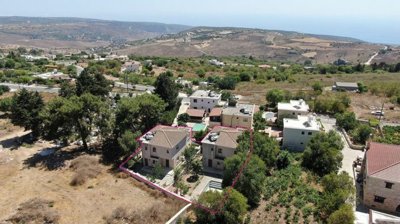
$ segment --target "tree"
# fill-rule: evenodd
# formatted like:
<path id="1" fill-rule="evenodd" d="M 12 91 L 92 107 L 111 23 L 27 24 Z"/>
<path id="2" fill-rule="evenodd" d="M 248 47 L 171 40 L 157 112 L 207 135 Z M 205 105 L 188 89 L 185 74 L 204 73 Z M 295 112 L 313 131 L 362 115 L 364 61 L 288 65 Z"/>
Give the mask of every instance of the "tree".
<path id="1" fill-rule="evenodd" d="M 260 130 L 265 130 L 266 125 L 266 121 L 262 116 L 263 112 L 261 111 L 254 113 L 254 131 L 257 132 Z"/>
<path id="2" fill-rule="evenodd" d="M 318 95 L 322 93 L 323 91 L 323 87 L 320 82 L 315 82 L 312 86 L 314 93 L 315 91 Z"/>
<path id="3" fill-rule="evenodd" d="M 328 174 L 332 172 L 337 172 L 341 166 L 343 157 L 341 151 L 343 148 L 343 143 L 340 136 L 333 131 L 326 133 L 321 132 L 317 134 L 311 139 L 306 148 L 303 154 L 303 158 L 302 165 L 312 171 L 321 176 Z"/>
<path id="4" fill-rule="evenodd" d="M 207 211 L 197 206 L 194 210 L 196 215 L 196 223 L 203 224 L 221 224 L 219 223 L 232 224 L 243 223 L 248 209 L 247 201 L 246 197 L 236 190 L 231 188 L 227 188 L 222 192 L 214 191 L 210 191 L 202 193 L 199 197 L 198 202 L 214 210 L 219 210 L 218 214 L 211 214 Z M 226 200 L 221 209 L 220 208 L 222 200 Z"/>
<path id="5" fill-rule="evenodd" d="M 202 168 L 202 164 L 201 160 L 195 160 L 194 162 L 193 160 L 192 167 L 192 173 L 194 176 L 197 181 L 199 175 L 202 171 L 203 170 Z"/>
<path id="6" fill-rule="evenodd" d="M 197 153 L 196 147 L 195 149 L 194 145 L 190 145 L 184 150 L 183 155 L 185 159 L 185 165 L 184 163 L 185 171 L 188 173 L 192 170 L 194 161 Z"/>
<path id="7" fill-rule="evenodd" d="M 195 132 L 194 137 L 196 140 L 196 141 L 200 142 L 205 136 L 207 133 L 207 131 L 205 130 L 200 130 L 202 131 Z"/>
<path id="8" fill-rule="evenodd" d="M 11 122 L 15 125 L 17 125 L 25 128 L 25 130 L 32 130 L 32 134 L 34 138 L 39 137 L 40 133 L 41 120 L 40 115 L 41 110 L 44 108 L 44 103 L 41 97 L 38 92 L 30 92 L 23 88 L 19 93 L 15 94 L 12 99 L 11 110 Z"/>
<path id="9" fill-rule="evenodd" d="M 178 122 L 186 123 L 189 122 L 190 118 L 190 116 L 186 113 L 182 113 L 184 114 L 180 114 L 177 119 Z"/>
<path id="10" fill-rule="evenodd" d="M 140 137 L 140 133 L 136 132 L 137 133 L 134 133 L 130 131 L 125 131 L 119 139 L 118 137 L 118 143 L 121 150 L 121 156 L 125 156 L 135 151 L 138 146 L 136 139 L 139 135 Z"/>
<path id="11" fill-rule="evenodd" d="M 223 78 L 219 80 L 217 84 L 220 89 L 230 90 L 234 90 L 238 81 L 237 80 L 235 77 L 231 76 L 224 76 Z"/>
<path id="12" fill-rule="evenodd" d="M 75 86 L 71 85 L 67 82 L 62 82 L 61 85 L 60 89 L 59 96 L 63 97 L 68 98 L 76 94 L 76 90 Z"/>
<path id="13" fill-rule="evenodd" d="M 198 69 L 197 71 L 196 69 L 196 73 L 200 78 L 204 78 L 206 74 L 206 72 L 202 69 Z"/>
<path id="14" fill-rule="evenodd" d="M 89 138 L 94 131 L 98 132 L 98 136 L 105 137 L 111 132 L 111 115 L 109 107 L 101 98 L 87 93 L 80 96 L 74 96 L 68 99 L 58 98 L 50 102 L 42 114 L 44 129 L 43 127 L 45 139 L 52 140 L 60 138 L 67 139 L 76 132 L 82 142 L 84 149 L 88 151 L 88 144 Z"/>
<path id="15" fill-rule="evenodd" d="M 139 131 L 144 132 L 154 127 L 159 122 L 163 112 L 164 112 L 166 105 L 163 100 L 156 95 L 148 94 L 144 94 L 138 96 L 134 98 L 123 98 L 119 101 L 117 105 L 116 118 L 116 125 L 115 133 L 118 137 L 127 130 L 134 131 L 132 132 Z"/>
<path id="16" fill-rule="evenodd" d="M 262 190 L 259 188 L 263 186 L 266 179 L 265 172 L 266 174 L 266 167 L 264 162 L 256 155 L 252 155 L 247 165 L 244 169 L 242 174 L 239 177 L 234 188 L 240 192 L 246 197 L 248 198 L 248 202 L 250 206 L 254 207 L 258 205 L 261 199 Z M 225 159 L 224 163 L 225 171 L 224 169 L 223 181 L 222 186 L 226 187 L 231 185 L 233 181 L 239 173 L 241 167 L 246 159 L 246 153 L 237 153 L 237 154 L 226 159 Z"/>
<path id="17" fill-rule="evenodd" d="M 286 100 L 290 99 L 291 97 L 289 92 L 286 92 L 280 89 L 273 89 L 269 91 L 268 90 L 266 97 L 266 99 L 271 107 L 276 107 L 278 103 L 283 101 Z"/>
<path id="18" fill-rule="evenodd" d="M 369 138 L 372 133 L 373 130 L 372 129 L 369 125 L 365 124 L 360 124 L 356 129 L 352 131 L 351 135 L 354 141 L 359 142 L 357 143 L 365 144 L 365 143 Z"/>
<path id="19" fill-rule="evenodd" d="M 177 86 L 170 76 L 169 77 L 167 73 L 163 73 L 158 76 L 156 81 L 155 84 L 155 94 L 157 94 L 166 104 L 167 102 L 167 110 L 170 110 L 174 108 L 177 102 L 178 93 L 178 89 Z"/>
<path id="20" fill-rule="evenodd" d="M 355 191 L 352 179 L 347 172 L 341 172 L 340 174 L 332 173 L 323 177 L 321 183 L 321 184 L 324 189 L 321 199 L 318 203 L 318 207 L 323 217 L 328 217 L 332 214 L 342 206 L 348 201 L 351 201 L 354 196 Z"/>
<path id="21" fill-rule="evenodd" d="M 355 217 L 352 205 L 348 204 L 344 204 L 336 211 L 329 216 L 328 220 L 328 224 L 351 224 L 355 223 Z"/>
<path id="22" fill-rule="evenodd" d="M 360 82 L 356 84 L 358 85 L 358 91 L 359 93 L 363 93 L 368 92 L 368 87 L 362 83 Z"/>
<path id="23" fill-rule="evenodd" d="M 221 96 L 221 100 L 226 101 L 231 100 L 229 99 L 233 98 L 233 96 L 231 92 L 227 91 L 222 91 Z"/>
<path id="24" fill-rule="evenodd" d="M 5 112 L 10 112 L 11 110 L 11 108 L 13 101 L 12 97 L 10 97 L 6 98 L 0 99 L 0 111 L 4 112 L 7 113 Z"/>
<path id="25" fill-rule="evenodd" d="M 346 130 L 347 131 L 354 129 L 357 126 L 358 122 L 357 120 L 354 112 L 347 112 L 340 114 L 336 114 L 336 125 Z"/>
<path id="26" fill-rule="evenodd" d="M 10 91 L 10 88 L 8 86 L 0 85 L 0 95 L 1 95 L 5 93 Z"/>
<path id="27" fill-rule="evenodd" d="M 88 69 L 84 69 L 76 81 L 76 91 L 78 96 L 79 96 L 85 93 L 89 93 L 96 96 L 100 96 L 103 97 L 108 95 L 108 94 L 111 90 L 111 83 L 107 80 L 105 78 L 101 73 L 96 72 L 94 75 L 89 73 Z"/>
<path id="28" fill-rule="evenodd" d="M 245 82 L 249 82 L 251 80 L 251 76 L 247 73 L 242 73 L 238 76 L 240 77 L 240 81 Z"/>
<path id="29" fill-rule="evenodd" d="M 277 156 L 280 150 L 279 145 L 277 141 L 263 134 L 258 132 L 253 132 L 253 148 L 254 154 L 258 156 L 265 163 L 266 167 L 271 168 L 275 166 L 276 162 Z M 237 139 L 238 145 L 236 152 L 247 153 L 250 149 L 250 133 L 247 131 L 242 133 Z"/>
<path id="30" fill-rule="evenodd" d="M 281 150 L 277 158 L 276 164 L 278 169 L 284 169 L 290 165 L 291 160 L 290 156 L 291 157 L 288 151 L 284 150 Z"/>

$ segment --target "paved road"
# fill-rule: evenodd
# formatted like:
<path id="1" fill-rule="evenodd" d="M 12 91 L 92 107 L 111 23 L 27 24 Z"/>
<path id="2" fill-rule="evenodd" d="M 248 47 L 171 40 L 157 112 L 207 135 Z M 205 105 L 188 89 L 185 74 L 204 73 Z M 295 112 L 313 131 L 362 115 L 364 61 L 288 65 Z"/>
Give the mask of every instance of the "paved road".
<path id="1" fill-rule="evenodd" d="M 149 86 L 136 84 L 136 85 L 127 84 L 120 82 L 115 82 L 114 85 L 116 87 L 122 88 L 126 88 L 135 90 L 140 91 L 149 91 L 153 92 L 155 89 L 155 87 L 153 86 Z"/>
<path id="2" fill-rule="evenodd" d="M 54 88 L 42 85 L 31 85 L 23 84 L 5 83 L 0 83 L 0 85 L 8 86 L 12 91 L 14 91 L 19 90 L 24 88 L 30 91 L 44 92 L 51 93 L 58 93 L 60 89 L 61 88 Z"/>

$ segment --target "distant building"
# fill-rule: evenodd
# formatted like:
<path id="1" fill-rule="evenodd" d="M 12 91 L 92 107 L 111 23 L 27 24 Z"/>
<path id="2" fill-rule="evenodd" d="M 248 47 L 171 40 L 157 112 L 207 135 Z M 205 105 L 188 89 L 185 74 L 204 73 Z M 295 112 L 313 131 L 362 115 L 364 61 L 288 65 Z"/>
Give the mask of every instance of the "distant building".
<path id="1" fill-rule="evenodd" d="M 335 82 L 334 86 L 332 86 L 332 90 L 337 91 L 347 91 L 354 92 L 358 91 L 358 84 L 353 82 Z"/>
<path id="2" fill-rule="evenodd" d="M 190 128 L 161 126 L 157 126 L 140 138 L 141 145 L 142 151 L 143 163 L 145 166 L 149 166 L 153 167 L 157 164 L 161 164 L 161 166 L 168 168 L 173 168 L 177 166 L 181 160 L 182 154 L 184 150 L 191 142 L 191 132 Z"/>
<path id="3" fill-rule="evenodd" d="M 192 88 L 192 82 L 187 80 L 185 80 L 180 77 L 179 78 L 175 80 L 175 83 L 179 84 L 187 88 Z"/>
<path id="4" fill-rule="evenodd" d="M 139 72 L 141 67 L 141 66 L 140 62 L 132 61 L 128 62 L 125 62 L 121 69 L 121 72 Z"/>
<path id="5" fill-rule="evenodd" d="M 204 167 L 213 168 L 219 170 L 224 170 L 224 160 L 229 157 L 234 155 L 236 149 L 238 145 L 237 140 L 244 130 L 245 129 L 237 129 L 219 126 L 214 128 L 202 141 L 202 145 L 203 165 Z"/>
<path id="6" fill-rule="evenodd" d="M 216 59 L 211 59 L 213 60 L 209 60 L 209 63 L 216 66 L 224 66 L 225 64 L 224 63 L 219 61 Z"/>
<path id="7" fill-rule="evenodd" d="M 364 179 L 363 192 L 363 198 L 364 204 L 370 208 L 400 215 L 400 145 L 392 145 L 374 142 L 370 142 L 364 157 L 363 170 Z"/>
<path id="8" fill-rule="evenodd" d="M 299 116 L 295 119 L 289 118 L 283 118 L 283 142 L 282 147 L 288 149 L 296 151 L 303 151 L 312 137 L 316 134 L 321 131 L 321 126 L 314 116 Z"/>
<path id="9" fill-rule="evenodd" d="M 33 77 L 35 77 L 48 80 L 71 80 L 73 79 L 69 77 L 69 75 L 59 72 L 56 69 L 52 72 L 50 72 L 41 74 L 33 75 Z"/>
<path id="10" fill-rule="evenodd" d="M 278 103 L 278 119 L 287 116 L 297 117 L 299 115 L 307 115 L 309 112 L 309 105 L 302 99 L 298 100 L 290 100 L 290 102 L 288 103 Z"/>
<path id="11" fill-rule="evenodd" d="M 238 104 L 234 107 L 227 107 L 223 108 L 222 113 L 222 126 L 231 127 L 235 128 L 238 127 L 244 128 L 251 129 L 253 125 L 253 119 L 254 113 L 258 111 L 258 107 L 255 106 L 257 105 L 242 104 Z"/>
<path id="12" fill-rule="evenodd" d="M 339 66 L 348 65 L 349 63 L 349 62 L 343 59 L 339 59 L 335 61 L 334 60 L 334 65 Z"/>
<path id="13" fill-rule="evenodd" d="M 221 94 L 215 93 L 211 91 L 201 90 L 197 90 L 189 97 L 190 101 L 190 108 L 193 109 L 202 109 L 206 110 L 207 113 L 211 112 L 212 109 L 220 103 L 221 99 Z"/>

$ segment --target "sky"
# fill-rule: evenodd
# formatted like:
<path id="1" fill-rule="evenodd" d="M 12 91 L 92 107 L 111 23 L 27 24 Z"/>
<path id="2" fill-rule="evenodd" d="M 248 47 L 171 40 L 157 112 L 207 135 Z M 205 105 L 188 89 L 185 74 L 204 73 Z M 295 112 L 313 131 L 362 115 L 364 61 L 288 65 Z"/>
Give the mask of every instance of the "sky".
<path id="1" fill-rule="evenodd" d="M 125 21 L 139 21 L 169 23 L 196 26 L 226 26 L 284 30 L 295 31 L 307 33 L 335 35 L 352 37 L 371 42 L 394 44 L 400 44 L 400 0 L 395 0 L 0 0 L 0 16 L 24 16 L 47 17 L 73 17 L 90 18 Z"/>

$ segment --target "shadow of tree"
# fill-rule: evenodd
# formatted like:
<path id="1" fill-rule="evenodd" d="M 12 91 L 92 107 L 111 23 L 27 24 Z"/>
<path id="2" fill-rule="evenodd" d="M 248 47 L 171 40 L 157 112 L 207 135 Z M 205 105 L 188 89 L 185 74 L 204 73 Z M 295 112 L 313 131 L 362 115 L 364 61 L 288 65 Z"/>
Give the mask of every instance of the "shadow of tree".
<path id="1" fill-rule="evenodd" d="M 68 151 L 60 149 L 61 148 L 45 148 L 31 157 L 26 159 L 23 164 L 24 164 L 24 168 L 27 168 L 40 167 L 47 170 L 56 170 L 65 167 L 66 163 L 66 161 L 72 160 L 78 157 L 84 153 L 84 151 L 80 148 Z M 46 150 L 54 150 L 54 152 L 48 155 L 44 155 L 44 152 L 46 152 Z"/>
<path id="2" fill-rule="evenodd" d="M 0 145 L 4 146 L 2 147 L 4 148 L 8 148 L 11 150 L 18 150 L 21 145 L 25 142 L 26 143 L 32 143 L 31 137 L 29 132 L 27 134 L 20 136 L 16 136 L 12 138 L 2 140 L 1 142 L 0 140 Z"/>

